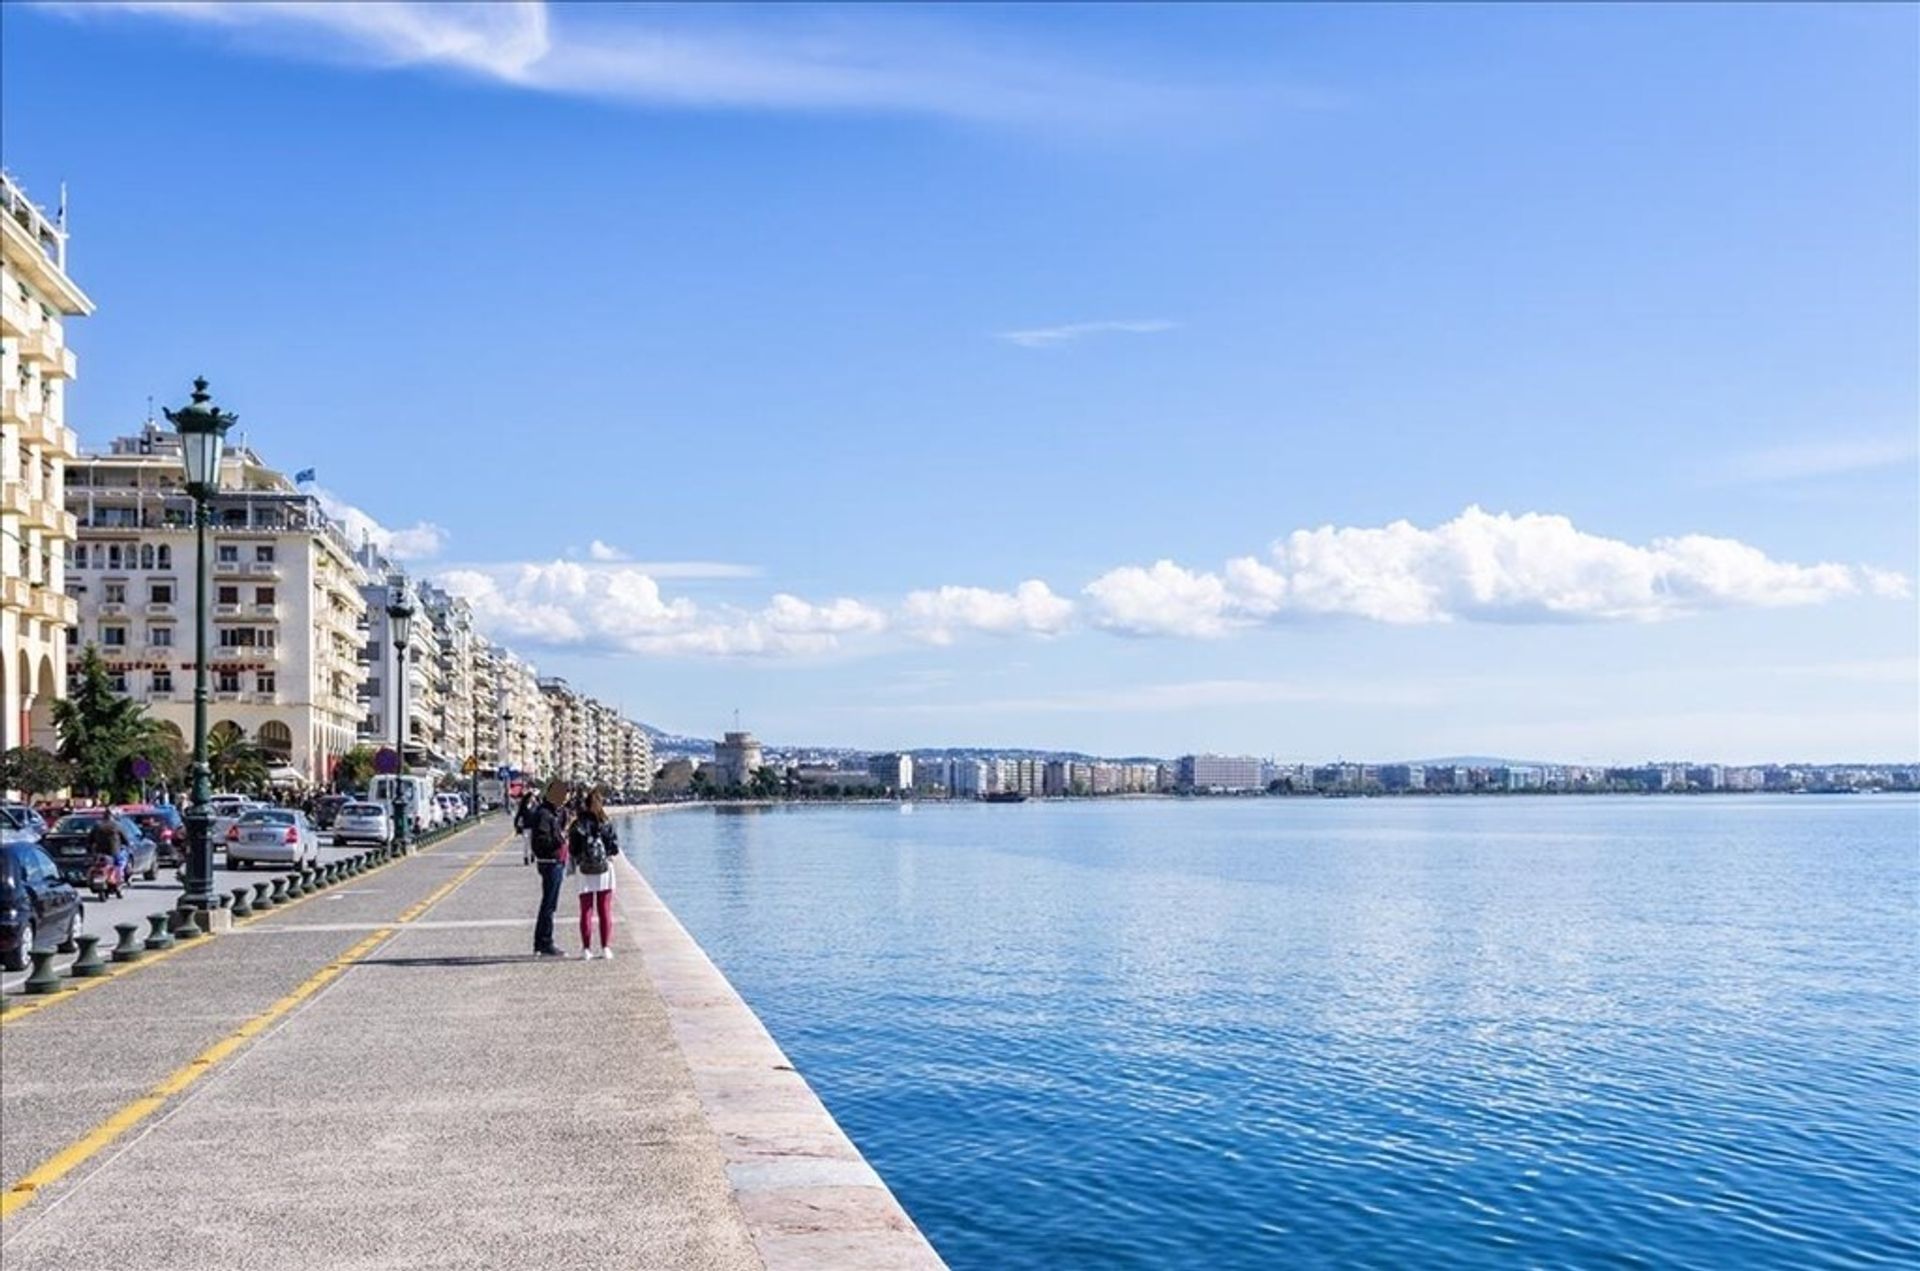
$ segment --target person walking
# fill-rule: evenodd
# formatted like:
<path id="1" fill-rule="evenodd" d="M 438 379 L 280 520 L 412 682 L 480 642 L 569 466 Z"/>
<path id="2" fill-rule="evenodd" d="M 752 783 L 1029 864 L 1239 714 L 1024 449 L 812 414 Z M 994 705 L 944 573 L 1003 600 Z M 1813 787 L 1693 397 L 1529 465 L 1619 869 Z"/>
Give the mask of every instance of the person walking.
<path id="1" fill-rule="evenodd" d="M 533 864 L 530 833 L 531 820 L 535 805 L 533 792 L 529 790 L 522 793 L 515 813 L 514 828 L 517 835 L 526 836 L 523 846 L 523 865 Z"/>
<path id="2" fill-rule="evenodd" d="M 563 806 L 566 796 L 566 784 L 556 778 L 544 789 L 542 801 L 533 809 L 528 819 L 528 850 L 537 867 L 541 883 L 541 898 L 534 931 L 534 950 L 536 955 L 552 957 L 563 956 L 553 941 L 554 916 L 567 866 L 567 824 Z"/>
<path id="3" fill-rule="evenodd" d="M 619 853 L 618 843 L 607 816 L 601 791 L 595 790 L 588 795 L 570 828 L 568 841 L 571 869 L 578 877 L 579 919 L 583 961 L 593 958 L 592 933 L 593 921 L 597 916 L 602 959 L 612 959 L 614 869 L 611 858 Z"/>

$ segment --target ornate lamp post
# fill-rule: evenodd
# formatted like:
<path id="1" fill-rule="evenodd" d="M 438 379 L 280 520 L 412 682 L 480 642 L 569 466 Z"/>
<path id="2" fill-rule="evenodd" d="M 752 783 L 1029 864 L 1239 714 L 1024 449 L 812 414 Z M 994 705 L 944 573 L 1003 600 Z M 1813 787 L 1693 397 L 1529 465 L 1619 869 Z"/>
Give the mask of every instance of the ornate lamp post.
<path id="1" fill-rule="evenodd" d="M 397 777 L 406 774 L 406 749 L 408 738 L 407 699 L 408 695 L 407 664 L 414 610 L 404 581 L 390 588 L 386 612 L 396 655 L 397 674 L 395 679 L 398 770 Z M 409 840 L 410 826 L 408 822 L 409 800 L 405 782 L 396 780 L 394 831 L 396 843 L 404 849 Z"/>
<path id="2" fill-rule="evenodd" d="M 210 517 L 210 501 L 219 488 L 225 435 L 238 418 L 212 406 L 206 378 L 196 378 L 190 404 L 177 411 L 164 411 L 180 438 L 188 492 L 194 503 L 196 585 L 194 723 L 190 805 L 185 820 L 189 837 L 182 906 L 203 911 L 214 908 L 212 845 L 210 841 L 210 772 L 207 755 L 209 677 L 208 673 L 209 569 L 206 536 Z"/>

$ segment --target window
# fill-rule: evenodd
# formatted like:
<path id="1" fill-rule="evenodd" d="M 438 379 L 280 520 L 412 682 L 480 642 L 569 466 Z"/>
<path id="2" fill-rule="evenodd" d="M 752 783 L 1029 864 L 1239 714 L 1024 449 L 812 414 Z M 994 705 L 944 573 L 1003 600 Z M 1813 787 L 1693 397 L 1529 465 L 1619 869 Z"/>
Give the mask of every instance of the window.
<path id="1" fill-rule="evenodd" d="M 124 648 L 127 642 L 128 629 L 124 626 L 102 626 L 101 631 L 102 645 L 111 648 Z"/>
<path id="2" fill-rule="evenodd" d="M 155 566 L 155 552 L 154 545 L 147 543 L 143 543 L 140 548 L 141 569 L 146 570 L 152 570 Z"/>
<path id="3" fill-rule="evenodd" d="M 173 647 L 173 627 L 166 625 L 149 625 L 147 633 L 148 645 L 156 647 Z"/>
<path id="4" fill-rule="evenodd" d="M 272 672 L 261 672 L 256 674 L 256 691 L 262 694 L 272 694 L 276 692 L 276 675 Z"/>
<path id="5" fill-rule="evenodd" d="M 126 599 L 126 587 L 124 583 L 111 582 L 103 584 L 103 601 L 107 603 L 124 603 Z"/>
<path id="6" fill-rule="evenodd" d="M 66 627 L 66 639 L 67 645 L 71 648 L 79 643 L 79 628 L 75 627 Z"/>
<path id="7" fill-rule="evenodd" d="M 240 601 L 240 590 L 238 586 L 224 585 L 217 588 L 216 597 L 216 603 L 237 605 Z"/>
<path id="8" fill-rule="evenodd" d="M 263 586 L 255 588 L 255 603 L 261 605 L 272 605 L 276 603 L 276 588 L 269 586 Z"/>
<path id="9" fill-rule="evenodd" d="M 275 547 L 271 545 L 256 545 L 255 552 L 255 562 L 260 563 L 272 563 L 275 559 Z"/>
<path id="10" fill-rule="evenodd" d="M 157 583 L 149 585 L 149 602 L 155 604 L 171 604 L 174 600 L 174 588 L 172 584 Z"/>
<path id="11" fill-rule="evenodd" d="M 271 628 L 261 628 L 256 631 L 256 646 L 264 648 L 274 648 L 277 643 L 277 632 Z"/>
<path id="12" fill-rule="evenodd" d="M 171 693 L 173 689 L 172 675 L 170 670 L 157 670 L 152 673 L 151 682 L 151 690 L 156 693 Z"/>
<path id="13" fill-rule="evenodd" d="M 237 647 L 255 647 L 255 633 L 254 628 L 238 627 L 229 627 L 218 630 L 218 643 L 220 647 L 232 648 Z"/>
<path id="14" fill-rule="evenodd" d="M 240 677 L 238 671 L 224 670 L 216 671 L 216 691 L 223 693 L 236 693 L 240 691 Z"/>
<path id="15" fill-rule="evenodd" d="M 170 545 L 162 544 L 157 548 L 157 568 L 161 570 L 170 570 L 172 566 Z"/>
<path id="16" fill-rule="evenodd" d="M 114 692 L 125 694 L 128 690 L 126 673 L 121 670 L 110 671 L 108 678 L 109 686 Z"/>
<path id="17" fill-rule="evenodd" d="M 216 561 L 220 564 L 237 564 L 239 560 L 239 549 L 237 545 L 231 544 L 219 544 L 216 550 Z"/>
<path id="18" fill-rule="evenodd" d="M 123 557 L 121 545 L 117 544 L 108 544 L 106 552 L 106 568 L 116 570 L 123 568 Z"/>

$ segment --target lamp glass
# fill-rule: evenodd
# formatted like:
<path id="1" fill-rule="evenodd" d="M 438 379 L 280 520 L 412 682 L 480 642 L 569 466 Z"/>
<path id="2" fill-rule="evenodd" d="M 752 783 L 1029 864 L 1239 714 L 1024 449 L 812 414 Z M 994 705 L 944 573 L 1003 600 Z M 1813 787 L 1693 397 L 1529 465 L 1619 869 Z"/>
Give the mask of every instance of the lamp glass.
<path id="1" fill-rule="evenodd" d="M 186 430 L 180 432 L 184 465 L 189 486 L 211 491 L 218 486 L 224 447 L 224 430 L 215 428 Z"/>

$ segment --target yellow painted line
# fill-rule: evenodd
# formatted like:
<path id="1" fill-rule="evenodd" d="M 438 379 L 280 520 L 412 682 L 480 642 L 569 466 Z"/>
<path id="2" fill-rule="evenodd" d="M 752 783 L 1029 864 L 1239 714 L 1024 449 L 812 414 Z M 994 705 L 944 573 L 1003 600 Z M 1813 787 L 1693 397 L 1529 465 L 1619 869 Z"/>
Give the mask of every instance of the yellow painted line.
<path id="1" fill-rule="evenodd" d="M 97 977 L 64 980 L 54 993 L 20 1001 L 21 994 L 10 992 L 8 1009 L 0 1017 L 0 1029 L 132 973 L 157 964 L 181 953 L 212 943 L 203 936 L 187 943 L 178 943 L 169 949 L 144 951 L 141 959 L 131 962 L 109 963 L 106 973 Z M 246 918 L 235 920 L 232 925 L 237 928 L 265 920 L 317 898 L 325 892 L 312 892 L 304 896 L 278 903 L 273 909 L 258 911 Z M 364 878 L 398 864 L 411 857 L 398 857 L 375 866 L 356 877 Z M 431 853 L 456 838 L 456 834 L 418 851 L 415 856 Z M 496 851 L 511 839 L 510 835 L 490 850 Z M 102 947 L 102 957 L 110 955 L 110 947 Z"/>
<path id="2" fill-rule="evenodd" d="M 185 1091 L 258 1034 L 326 986 L 396 933 L 399 927 L 414 918 L 459 886 L 496 855 L 507 840 L 503 840 L 470 864 L 424 903 L 414 906 L 396 922 L 369 935 L 276 1002 L 160 1082 L 152 1090 L 115 1113 L 22 1178 L 0 1196 L 0 1220 L 4 1220 L 32 1201 L 39 1190 L 60 1180 L 128 1132 L 160 1111 L 170 1098 Z"/>

